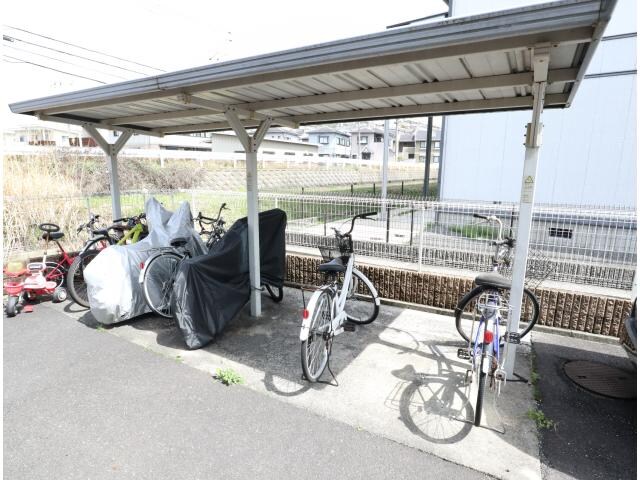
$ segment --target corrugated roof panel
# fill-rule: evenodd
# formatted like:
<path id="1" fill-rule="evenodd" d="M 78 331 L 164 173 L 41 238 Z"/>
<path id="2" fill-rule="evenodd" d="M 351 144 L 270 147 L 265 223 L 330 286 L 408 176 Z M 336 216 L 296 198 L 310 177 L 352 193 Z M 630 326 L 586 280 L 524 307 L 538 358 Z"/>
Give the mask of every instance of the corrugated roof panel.
<path id="1" fill-rule="evenodd" d="M 202 129 L 211 128 L 212 119 L 224 121 L 223 109 L 232 104 L 245 124 L 256 125 L 269 113 L 290 118 L 276 118 L 276 123 L 294 125 L 300 122 L 338 121 L 395 116 L 415 116 L 427 113 L 502 110 L 529 107 L 531 98 L 518 98 L 531 93 L 531 48 L 550 49 L 550 73 L 555 82 L 547 88 L 548 96 L 567 91 L 569 95 L 553 97 L 549 102 L 558 107 L 569 104 L 579 84 L 572 81 L 581 79 L 592 56 L 611 14 L 615 0 L 563 0 L 555 3 L 535 5 L 463 18 L 455 18 L 290 50 L 209 65 L 167 74 L 12 104 L 12 112 L 37 115 L 44 119 L 110 128 L 115 122 L 141 134 L 157 124 L 164 126 L 152 135 L 168 132 L 172 126 L 203 124 Z"/>

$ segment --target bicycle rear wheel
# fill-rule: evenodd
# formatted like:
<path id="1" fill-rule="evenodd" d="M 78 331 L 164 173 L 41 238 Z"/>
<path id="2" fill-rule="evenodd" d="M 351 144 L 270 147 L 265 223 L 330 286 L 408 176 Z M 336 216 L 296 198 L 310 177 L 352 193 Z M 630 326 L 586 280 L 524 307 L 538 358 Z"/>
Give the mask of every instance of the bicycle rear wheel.
<path id="1" fill-rule="evenodd" d="M 146 302 L 151 309 L 157 314 L 167 318 L 173 317 L 172 297 L 173 285 L 178 267 L 183 257 L 173 252 L 163 252 L 153 257 L 147 261 L 143 281 L 143 290 Z"/>
<path id="2" fill-rule="evenodd" d="M 56 286 L 54 287 L 57 288 L 63 286 L 66 278 L 67 270 L 64 264 L 58 264 L 55 262 L 47 261 L 45 265 L 45 269 L 43 270 L 43 274 L 46 280 L 55 282 Z"/>
<path id="3" fill-rule="evenodd" d="M 331 323 L 331 312 L 332 296 L 328 290 L 323 290 L 312 311 L 309 312 L 311 319 L 309 331 L 307 339 L 301 342 L 301 361 L 304 374 L 308 381 L 312 382 L 316 382 L 322 374 L 327 366 L 329 353 L 326 335 L 330 333 Z"/>
<path id="4" fill-rule="evenodd" d="M 459 302 L 455 309 L 455 316 L 456 328 L 463 339 L 468 343 L 474 342 L 481 315 L 481 306 L 487 304 L 487 298 L 493 295 L 499 297 L 499 302 L 502 308 L 500 313 L 505 323 L 508 319 L 508 308 L 510 296 L 510 289 L 501 289 L 485 286 L 478 286 L 467 293 Z M 533 293 L 529 290 L 525 288 L 522 300 L 520 323 L 518 332 L 521 338 L 525 336 L 534 326 L 538 319 L 539 313 L 539 302 Z"/>
<path id="5" fill-rule="evenodd" d="M 353 323 L 362 325 L 371 323 L 377 318 L 379 311 L 379 302 L 377 292 L 371 289 L 365 280 L 366 278 L 362 272 L 354 269 L 348 294 L 345 303 L 344 310 L 347 315 L 348 320 Z"/>
<path id="6" fill-rule="evenodd" d="M 68 292 L 72 299 L 78 304 L 86 308 L 90 307 L 86 282 L 84 278 L 84 270 L 88 265 L 100 252 L 100 250 L 90 249 L 79 255 L 75 258 L 67 273 L 66 280 L 66 284 Z"/>

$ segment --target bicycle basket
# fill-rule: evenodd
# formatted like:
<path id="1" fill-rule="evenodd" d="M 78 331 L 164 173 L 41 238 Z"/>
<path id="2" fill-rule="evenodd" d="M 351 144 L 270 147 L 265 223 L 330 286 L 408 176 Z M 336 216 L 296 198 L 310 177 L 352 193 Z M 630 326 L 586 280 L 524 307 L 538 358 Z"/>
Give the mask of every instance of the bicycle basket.
<path id="1" fill-rule="evenodd" d="M 335 238 L 332 245 L 328 246 L 324 245 L 318 246 L 323 260 L 323 262 L 328 262 L 336 258 L 349 256 L 353 251 L 352 241 L 350 236 L 339 238 Z"/>
<path id="2" fill-rule="evenodd" d="M 556 267 L 555 262 L 551 262 L 547 256 L 539 250 L 529 249 L 527 260 L 527 267 L 525 277 L 525 287 L 529 289 L 534 289 L 541 285 L 554 271 Z M 498 272 L 502 275 L 508 278 L 512 278 L 513 255 L 498 267 Z"/>

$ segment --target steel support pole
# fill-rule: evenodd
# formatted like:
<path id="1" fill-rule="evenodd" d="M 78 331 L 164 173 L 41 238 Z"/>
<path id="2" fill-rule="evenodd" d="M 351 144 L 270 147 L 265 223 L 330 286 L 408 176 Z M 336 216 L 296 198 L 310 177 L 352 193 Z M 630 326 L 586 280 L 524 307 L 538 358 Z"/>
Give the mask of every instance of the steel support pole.
<path id="1" fill-rule="evenodd" d="M 540 117 L 543 110 L 546 82 L 534 82 L 532 88 L 534 100 L 531 123 L 527 124 L 527 129 L 525 145 L 525 155 L 522 179 L 520 205 L 516 243 L 513 267 L 510 300 L 511 310 L 507 328 L 507 332 L 517 332 L 520 320 L 529 244 L 532 218 L 539 151 L 541 144 L 542 125 L 540 121 Z M 516 344 L 506 343 L 504 358 L 504 368 L 509 379 L 515 378 L 513 373 L 515 364 Z"/>
<path id="2" fill-rule="evenodd" d="M 272 121 L 271 116 L 262 121 L 252 137 L 248 134 L 238 117 L 235 109 L 230 108 L 224 113 L 227 119 L 245 150 L 246 156 L 247 217 L 248 223 L 249 263 L 251 293 L 250 298 L 250 309 L 252 318 L 261 316 L 261 284 L 260 261 L 259 220 L 258 189 L 257 155 L 258 149 Z"/>
<path id="3" fill-rule="evenodd" d="M 133 133 L 125 130 L 114 144 L 109 144 L 93 125 L 83 125 L 84 130 L 93 138 L 103 151 L 107 157 L 110 177 L 110 186 L 112 209 L 112 214 L 114 219 L 122 217 L 120 197 L 120 189 L 118 173 L 118 155 Z"/>

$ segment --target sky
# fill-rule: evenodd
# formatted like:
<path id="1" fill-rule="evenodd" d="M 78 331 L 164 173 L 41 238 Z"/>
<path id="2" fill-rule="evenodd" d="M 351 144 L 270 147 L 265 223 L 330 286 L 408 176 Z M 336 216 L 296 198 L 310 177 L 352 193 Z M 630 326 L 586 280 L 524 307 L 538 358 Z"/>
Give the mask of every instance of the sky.
<path id="1" fill-rule="evenodd" d="M 252 1 L 228 2 L 185 0 L 115 0 L 98 4 L 77 0 L 47 1 L 39 0 L 3 3 L 0 12 L 3 24 L 1 97 L 4 125 L 33 124 L 34 118 L 10 114 L 8 103 L 98 86 L 103 82 L 109 83 L 213 63 L 382 31 L 390 25 L 447 11 L 442 0 L 396 0 L 389 2 L 326 0 L 319 2 L 304 2 L 288 0 L 265 2 Z"/>

